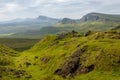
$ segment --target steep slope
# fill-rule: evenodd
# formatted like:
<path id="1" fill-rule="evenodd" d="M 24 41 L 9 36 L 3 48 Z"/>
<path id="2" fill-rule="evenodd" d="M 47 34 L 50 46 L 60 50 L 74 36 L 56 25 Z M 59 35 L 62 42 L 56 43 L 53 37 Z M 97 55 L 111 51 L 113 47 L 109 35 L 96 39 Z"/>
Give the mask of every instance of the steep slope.
<path id="1" fill-rule="evenodd" d="M 17 52 L 8 47 L 4 46 L 5 45 L 0 44 L 0 52 L 1 54 L 0 55 L 4 55 L 3 56 L 7 55 L 11 56 L 15 56 Z"/>
<path id="2" fill-rule="evenodd" d="M 18 53 L 13 50 L 5 46 L 0 44 L 0 66 L 7 65 L 11 64 L 12 62 L 11 63 L 12 57 L 18 55 L 16 54 Z"/>
<path id="3" fill-rule="evenodd" d="M 34 80 L 70 80 L 99 80 L 97 79 L 104 80 L 120 80 L 120 55 L 120 31 L 116 31 L 96 32 L 92 32 L 90 31 L 88 32 L 83 36 L 78 33 L 74 31 L 72 31 L 72 32 L 60 34 L 59 36 L 54 36 L 50 35 L 45 37 L 31 49 L 22 53 L 21 54 L 15 61 L 15 65 L 17 66 L 18 70 L 19 68 L 26 71 L 29 75 L 27 77 L 20 75 L 18 79 L 25 80 L 29 79 Z"/>
<path id="4" fill-rule="evenodd" d="M 17 57 L 19 55 L 18 52 L 15 51 L 5 46 L 0 44 L 0 80 L 4 80 L 9 79 L 7 77 L 9 76 L 10 77 L 11 74 L 12 76 L 13 68 L 15 68 L 10 66 L 12 65 L 15 63 L 13 62 L 16 56 Z M 2 79 L 3 78 L 5 79 Z"/>

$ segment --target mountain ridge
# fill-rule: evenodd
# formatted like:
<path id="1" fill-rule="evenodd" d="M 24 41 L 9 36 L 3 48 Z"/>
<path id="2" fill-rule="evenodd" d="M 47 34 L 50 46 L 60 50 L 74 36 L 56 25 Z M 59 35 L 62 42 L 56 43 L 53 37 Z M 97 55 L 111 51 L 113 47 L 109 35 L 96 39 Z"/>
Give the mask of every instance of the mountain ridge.
<path id="1" fill-rule="evenodd" d="M 88 17 L 92 15 L 92 17 L 96 16 L 94 17 L 104 16 L 105 17 L 106 16 L 110 16 L 108 17 L 113 16 L 115 18 L 120 18 L 120 14 L 112 14 L 100 13 L 96 12 L 92 12 L 90 13 L 89 13 L 85 15 L 81 18 L 76 19 L 68 18 L 66 17 L 62 19 L 58 18 L 54 18 L 42 15 L 39 16 L 35 18 L 25 18 L 26 19 L 19 18 L 11 20 L 6 21 L 2 21 L 0 22 L 1 24 L 4 23 L 2 24 L 11 23 L 16 22 L 20 22 L 28 20 L 32 20 L 33 19 L 33 20 L 38 19 L 44 19 L 42 20 L 46 19 L 50 19 L 61 20 L 67 19 L 72 20 L 81 20 L 85 17 Z M 97 16 L 97 15 L 98 15 L 99 16 Z M 95 18 L 95 20 L 96 20 L 96 19 Z M 14 22 L 12 22 L 12 21 L 13 21 Z"/>
<path id="2" fill-rule="evenodd" d="M 91 12 L 93 13 L 89 13 L 82 17 L 81 20 L 85 22 L 90 21 L 90 20 L 93 21 L 120 21 L 120 15 L 110 14 L 99 13 Z"/>
<path id="3" fill-rule="evenodd" d="M 29 22 L 23 22 L 26 23 L 22 25 L 17 24 L 15 25 L 14 23 L 14 27 L 2 25 L 0 28 L 1 28 L 0 32 L 7 33 L 5 32 L 9 32 L 6 34 L 11 33 L 15 32 L 14 33 L 14 34 L 7 37 L 9 37 L 13 36 L 13 37 L 17 38 L 17 36 L 21 37 L 22 39 L 22 36 L 25 37 L 29 36 L 30 37 L 30 34 L 38 34 L 36 35 L 32 35 L 31 37 L 33 36 L 37 36 L 43 34 L 43 35 L 46 34 L 50 33 L 51 34 L 57 34 L 62 32 L 63 31 L 77 30 L 79 32 L 83 33 L 89 30 L 98 31 L 103 31 L 112 29 L 119 25 L 120 25 L 120 15 L 116 15 L 112 14 L 114 15 L 109 14 L 97 13 L 93 12 L 95 13 L 89 13 L 84 16 L 80 19 L 72 19 L 68 18 L 58 19 L 44 16 L 40 16 L 34 19 L 27 21 Z M 6 30 L 6 26 L 8 29 L 10 30 Z M 43 30 L 45 31 L 40 32 L 39 31 Z M 66 29 L 71 28 L 68 30 Z M 51 29 L 49 28 L 50 26 L 51 28 Z M 55 32 L 58 31 L 57 33 Z M 24 35 L 27 34 L 26 36 Z M 56 28 L 57 27 L 59 28 Z M 42 34 L 39 34 L 40 33 Z M 39 37 L 40 39 L 40 36 Z"/>
<path id="4" fill-rule="evenodd" d="M 16 33 L 23 32 L 29 30 L 36 30 L 41 28 L 42 27 L 51 26 L 55 24 L 55 23 L 59 21 L 59 19 L 46 17 L 42 16 L 43 17 L 39 17 L 31 19 L 32 18 L 28 19 L 29 18 L 24 19 L 9 21 L 5 22 L 2 24 L 0 24 L 0 33 L 4 34 L 5 33 L 14 33 L 18 32 Z"/>
<path id="5" fill-rule="evenodd" d="M 26 21 L 39 20 L 45 20 L 50 19 L 48 20 L 52 19 L 55 20 L 53 19 L 58 20 L 59 20 L 59 18 L 55 18 L 49 17 L 42 15 L 39 16 L 35 18 L 18 18 L 11 20 L 5 21 L 1 21 L 0 24 L 8 24 L 17 22 L 19 22 L 17 23 Z"/>

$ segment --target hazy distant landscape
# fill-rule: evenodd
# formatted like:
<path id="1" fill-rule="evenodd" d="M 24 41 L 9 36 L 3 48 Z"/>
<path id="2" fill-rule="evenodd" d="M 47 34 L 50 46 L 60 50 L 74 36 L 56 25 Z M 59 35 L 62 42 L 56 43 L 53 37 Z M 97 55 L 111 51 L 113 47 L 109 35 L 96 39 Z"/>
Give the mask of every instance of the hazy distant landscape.
<path id="1" fill-rule="evenodd" d="M 39 16 L 38 18 L 32 19 L 18 20 L 14 20 L 5 22 L 1 22 L 0 27 L 1 25 L 0 33 L 1 31 L 1 37 L 6 37 L 11 38 L 9 37 L 16 38 L 40 38 L 45 35 L 50 34 L 58 34 L 64 31 L 66 32 L 66 31 L 68 32 L 72 30 L 75 30 L 79 32 L 83 33 L 89 30 L 96 31 L 102 31 L 109 30 L 118 26 L 119 26 L 120 22 L 120 15 L 114 15 L 113 13 L 113 15 L 98 13 L 90 13 L 88 14 L 87 14 L 80 19 L 73 19 L 65 18 L 61 19 L 57 18 L 52 18 L 44 16 Z"/>
<path id="2" fill-rule="evenodd" d="M 44 0 L 1 0 L 0 3 L 0 80 L 120 80 L 120 8 L 119 10 L 120 0 L 113 1 L 107 0 L 84 0 L 86 1 L 78 0 L 50 0 L 52 1 Z"/>

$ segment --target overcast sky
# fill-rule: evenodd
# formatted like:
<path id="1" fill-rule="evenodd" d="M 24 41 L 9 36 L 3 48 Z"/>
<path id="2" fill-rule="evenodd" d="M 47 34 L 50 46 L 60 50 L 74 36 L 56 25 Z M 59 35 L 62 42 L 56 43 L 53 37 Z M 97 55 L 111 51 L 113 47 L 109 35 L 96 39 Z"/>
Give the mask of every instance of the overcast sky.
<path id="1" fill-rule="evenodd" d="M 93 12 L 97 12 L 113 14 L 120 14 L 120 0 L 0 0 L 0 21 L 9 20 L 17 18 L 31 18 L 39 16 L 39 15 L 43 15 L 51 17 L 56 17 L 61 18 L 65 17 L 74 18 L 82 18 L 80 17 L 88 13 Z"/>

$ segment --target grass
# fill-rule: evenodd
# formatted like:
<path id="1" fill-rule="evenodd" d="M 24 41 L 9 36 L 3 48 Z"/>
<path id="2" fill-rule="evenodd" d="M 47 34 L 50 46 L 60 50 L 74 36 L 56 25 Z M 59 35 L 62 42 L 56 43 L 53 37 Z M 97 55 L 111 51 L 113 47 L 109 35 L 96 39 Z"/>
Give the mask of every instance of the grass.
<path id="1" fill-rule="evenodd" d="M 15 63 L 9 66 L 18 70 L 25 70 L 26 72 L 27 73 L 18 78 L 14 77 L 16 76 L 14 75 L 9 74 L 13 77 L 6 76 L 8 77 L 6 79 L 2 73 L 3 79 L 19 80 L 120 80 L 120 68 L 119 70 L 120 64 L 119 65 L 120 55 L 120 40 L 118 39 L 119 31 L 115 33 L 111 32 L 113 31 L 110 31 L 106 32 L 95 32 L 87 36 L 81 36 L 77 37 L 67 36 L 64 38 L 56 40 L 56 38 L 59 36 L 50 35 L 46 36 L 30 49 L 19 54 L 19 56 L 15 57 L 14 61 L 12 62 Z M 68 57 L 78 49 L 79 48 L 83 49 L 85 50 L 80 58 L 81 65 L 84 66 L 88 67 L 90 65 L 95 65 L 95 66 L 94 70 L 88 73 L 82 74 L 77 73 L 74 77 L 71 78 L 71 77 L 64 78 L 53 73 L 61 66 L 59 65 L 64 65 L 64 63 Z M 32 77 L 28 78 L 30 79 L 24 77 L 28 75 L 32 75 Z M 117 36 L 115 37 L 113 39 L 113 36 Z"/>
<path id="2" fill-rule="evenodd" d="M 12 63 L 13 63 L 13 57 L 17 56 L 18 54 L 16 53 L 19 53 L 5 46 L 0 44 L 0 66 L 3 66 L 8 65 Z"/>
<path id="3" fill-rule="evenodd" d="M 77 49 L 76 46 L 80 44 L 81 45 L 80 48 L 85 48 L 83 47 L 87 46 L 86 52 L 81 56 L 82 65 L 87 66 L 92 65 L 90 64 L 95 64 L 95 69 L 94 71 L 87 74 L 84 74 L 78 75 L 71 79 L 76 80 L 80 80 L 78 79 L 85 80 L 95 80 L 98 78 L 101 80 L 110 80 L 114 79 L 119 80 L 119 67 L 120 65 L 116 62 L 120 60 L 119 59 L 120 53 L 119 55 L 120 49 L 120 40 L 118 39 L 109 39 L 112 37 L 108 36 L 101 39 L 97 39 L 91 38 L 96 34 L 93 34 L 87 37 L 80 37 L 72 38 L 68 37 L 57 41 L 59 41 L 60 42 L 54 45 L 50 46 L 55 40 L 56 36 L 53 36 L 51 35 L 44 38 L 32 48 L 29 50 L 22 53 L 21 56 L 15 61 L 19 61 L 21 62 L 16 64 L 17 67 L 20 63 L 21 64 L 24 66 L 23 69 L 27 70 L 32 75 L 33 75 L 32 79 L 39 80 L 37 79 L 46 80 L 53 80 L 51 79 L 60 80 L 64 80 L 66 79 L 59 77 L 61 76 L 53 75 L 53 74 L 56 69 L 64 62 L 66 57 L 70 57 L 68 56 Z M 33 64 L 37 64 L 36 65 L 32 65 L 28 67 L 24 67 L 26 66 L 23 64 L 28 61 Z M 42 61 L 40 60 L 43 58 L 48 60 L 48 62 Z M 82 60 L 87 56 L 88 56 L 87 60 Z M 38 56 L 38 59 L 35 59 L 35 56 Z M 97 59 L 95 58 L 98 57 Z"/>

